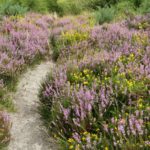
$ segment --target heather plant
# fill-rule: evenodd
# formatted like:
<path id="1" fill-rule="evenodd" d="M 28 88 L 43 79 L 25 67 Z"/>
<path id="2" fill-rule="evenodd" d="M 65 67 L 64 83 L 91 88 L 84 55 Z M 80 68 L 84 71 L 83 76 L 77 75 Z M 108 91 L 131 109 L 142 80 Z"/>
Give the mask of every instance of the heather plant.
<path id="1" fill-rule="evenodd" d="M 82 51 L 87 49 L 86 48 L 89 46 L 86 46 L 92 43 L 88 42 L 90 38 L 89 35 L 91 29 L 94 24 L 94 20 L 91 18 L 87 16 L 83 17 L 84 16 L 79 16 L 75 18 L 77 19 L 71 18 L 64 18 L 59 20 L 54 23 L 54 27 L 52 30 L 51 39 L 51 43 L 53 46 L 53 56 L 54 60 L 58 60 L 56 59 L 61 58 L 67 59 L 70 58 L 70 54 L 75 55 L 80 55 Z M 81 50 L 82 48 L 83 50 Z"/>
<path id="2" fill-rule="evenodd" d="M 104 65 L 103 62 L 96 62 L 95 66 L 94 64 L 89 63 L 84 65 L 83 62 L 79 65 L 79 70 L 86 67 L 89 69 L 83 70 L 83 74 L 89 75 L 93 72 L 89 70 L 94 70 L 98 77 L 94 77 L 93 85 L 85 78 L 81 77 L 76 69 L 71 73 L 66 70 L 66 67 L 54 75 L 58 79 L 51 78 L 50 83 L 48 80 L 41 94 L 41 101 L 44 106 L 43 98 L 48 100 L 46 104 L 47 110 L 52 113 L 49 114 L 50 128 L 54 135 L 64 140 L 68 140 L 67 145 L 65 145 L 67 149 L 79 147 L 82 149 L 87 149 L 93 146 L 98 149 L 102 149 L 106 147 L 112 148 L 114 147 L 120 147 L 126 140 L 126 138 L 137 140 L 134 144 L 130 141 L 126 142 L 126 147 L 137 147 L 136 142 L 138 141 L 142 146 L 142 142 L 134 135 L 138 134 L 143 137 L 149 138 L 146 132 L 146 125 L 142 119 L 135 116 L 135 113 L 140 112 L 144 110 L 148 107 L 147 102 L 148 94 L 147 96 L 148 88 L 147 83 L 139 80 L 137 81 L 133 78 L 128 79 L 127 76 L 131 76 L 132 73 L 119 73 L 119 70 L 117 70 L 115 64 L 113 69 L 108 69 L 107 64 L 103 69 L 108 71 L 106 73 L 99 67 Z M 107 139 L 107 133 L 112 134 L 113 139 Z M 111 121 L 115 115 L 115 122 Z M 149 112 L 145 111 L 145 116 Z M 83 135 L 87 132 L 87 137 Z M 142 93 L 143 97 L 144 98 L 140 98 Z M 117 61 L 121 61 L 119 57 Z M 124 130 L 129 127 L 129 130 Z M 111 147 L 111 142 L 114 146 Z M 135 99 L 134 96 L 135 92 L 136 94 Z M 101 121 L 102 125 L 98 123 Z M 113 63 L 110 61 L 110 65 Z M 67 74 L 70 74 L 69 78 Z M 136 96 L 138 99 L 136 102 Z M 140 126 L 137 128 L 134 126 Z M 105 141 L 109 140 L 108 143 Z M 74 77 L 70 79 L 70 77 Z M 129 103 L 129 107 L 127 106 Z M 126 137 L 124 140 L 124 136 Z"/>
<path id="3" fill-rule="evenodd" d="M 137 17 L 127 19 L 126 23 L 130 29 L 135 28 L 133 29 L 142 30 L 148 30 L 150 27 L 150 14 L 149 13 L 143 16 L 135 16 Z"/>
<path id="4" fill-rule="evenodd" d="M 8 94 L 8 92 L 16 90 L 15 89 L 18 77 L 26 68 L 29 65 L 31 65 L 38 61 L 43 60 L 47 54 L 47 57 L 50 53 L 49 39 L 50 33 L 50 29 L 53 23 L 54 19 L 53 17 L 49 15 L 45 15 L 30 13 L 25 16 L 19 15 L 8 17 L 3 17 L 2 22 L 1 20 L 0 39 L 0 110 L 3 111 L 14 111 L 14 107 L 10 98 Z M 11 126 L 10 123 L 9 119 L 6 113 L 1 112 L 0 115 L 0 149 L 2 148 L 9 142 L 10 138 L 9 130 Z"/>
<path id="5" fill-rule="evenodd" d="M 22 17 L 18 16 L 14 17 L 5 18 L 2 23 L 2 27 L 0 32 L 2 36 L 0 40 L 1 44 L 0 45 L 0 63 L 1 61 L 0 70 L 1 70 L 0 75 L 6 81 L 18 75 L 24 69 L 27 64 L 31 64 L 36 60 L 42 58 L 44 55 L 49 53 L 49 36 L 50 32 L 49 31 L 49 27 L 53 20 L 52 17 L 48 16 L 42 16 L 44 17 L 33 14 L 31 15 L 34 17 L 31 21 L 30 16 Z"/>
<path id="6" fill-rule="evenodd" d="M 40 92 L 41 112 L 50 131 L 54 137 L 61 141 L 64 149 L 84 149 L 82 150 L 90 149 L 139 149 L 148 149 L 149 141 L 149 98 L 149 82 L 150 84 L 149 75 L 150 54 L 149 47 L 149 34 L 143 30 L 130 30 L 126 27 L 126 23 L 116 23 L 114 24 L 94 27 L 89 33 L 90 39 L 93 42 L 91 51 L 94 51 L 92 56 L 83 54 L 83 59 L 71 61 L 60 66 L 51 75 L 43 84 Z M 72 41 L 66 44 L 71 45 Z M 64 24 L 68 24 L 67 20 Z M 72 50 L 68 52 L 71 54 Z"/>
<path id="7" fill-rule="evenodd" d="M 49 28 L 53 21 L 52 17 L 48 15 L 43 16 L 41 15 L 31 14 L 24 17 L 19 15 L 10 17 L 4 17 L 1 23 L 0 36 L 1 34 L 0 41 L 0 82 L 0 108 L 1 110 L 5 109 L 9 110 L 13 110 L 13 106 L 12 103 L 7 95 L 8 90 L 9 91 L 15 91 L 15 86 L 17 82 L 17 79 L 19 75 L 27 66 L 32 64 L 36 61 L 43 59 L 45 55 L 49 53 Z M 32 19 L 32 21 L 30 17 L 34 18 Z"/>

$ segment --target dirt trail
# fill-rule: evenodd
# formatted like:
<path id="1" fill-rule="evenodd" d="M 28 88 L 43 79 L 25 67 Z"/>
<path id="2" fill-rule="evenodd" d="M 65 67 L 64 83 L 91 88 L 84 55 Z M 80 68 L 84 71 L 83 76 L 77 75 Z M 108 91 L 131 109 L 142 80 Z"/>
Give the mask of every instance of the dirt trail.
<path id="1" fill-rule="evenodd" d="M 45 131 L 46 130 L 42 125 L 42 121 L 40 120 L 40 116 L 37 109 L 38 105 L 38 92 L 40 85 L 41 81 L 45 78 L 47 73 L 51 71 L 53 67 L 53 63 L 49 62 L 45 62 L 39 65 L 38 65 L 34 68 L 32 68 L 28 69 L 26 73 L 21 77 L 18 85 L 16 94 L 14 96 L 14 101 L 15 105 L 17 108 L 17 112 L 13 114 L 11 114 L 11 119 L 13 124 L 11 129 L 12 139 L 8 147 L 8 150 L 57 150 L 54 140 L 53 141 L 50 137 L 49 139 L 48 136 Z"/>

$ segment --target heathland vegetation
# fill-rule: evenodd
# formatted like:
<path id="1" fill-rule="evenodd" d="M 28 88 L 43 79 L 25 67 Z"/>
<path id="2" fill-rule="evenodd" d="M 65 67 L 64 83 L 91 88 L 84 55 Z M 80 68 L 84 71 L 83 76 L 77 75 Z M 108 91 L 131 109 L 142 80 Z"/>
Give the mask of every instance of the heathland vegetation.
<path id="1" fill-rule="evenodd" d="M 15 92 L 17 83 L 19 76 L 25 72 L 27 68 L 48 59 L 54 61 L 57 67 L 53 70 L 49 70 L 49 73 L 41 85 L 39 93 L 40 105 L 39 111 L 45 125 L 48 129 L 48 134 L 55 138 L 60 144 L 61 149 L 68 150 L 117 150 L 115 149 L 132 150 L 140 149 L 148 150 L 150 147 L 150 120 L 149 116 L 150 110 L 150 0 L 52 0 L 0 0 L 0 98 L 0 149 L 10 142 L 11 136 L 9 131 L 11 127 L 11 121 L 9 118 L 8 113 L 15 111 L 13 102 L 9 93 Z"/>

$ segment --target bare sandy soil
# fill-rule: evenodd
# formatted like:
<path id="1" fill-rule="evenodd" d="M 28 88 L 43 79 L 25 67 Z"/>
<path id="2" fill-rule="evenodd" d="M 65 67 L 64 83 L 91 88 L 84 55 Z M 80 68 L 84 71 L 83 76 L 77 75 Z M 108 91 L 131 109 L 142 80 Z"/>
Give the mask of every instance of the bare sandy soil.
<path id="1" fill-rule="evenodd" d="M 41 81 L 45 78 L 47 73 L 51 71 L 54 65 L 50 62 L 45 62 L 39 65 L 38 65 L 34 68 L 32 68 L 28 69 L 26 73 L 21 76 L 17 89 L 17 91 L 14 96 L 14 101 L 17 111 L 16 113 L 10 115 L 12 123 L 12 127 L 11 131 L 12 139 L 8 147 L 8 150 L 58 150 L 55 141 L 46 134 L 46 130 L 41 121 L 40 116 L 38 112 L 38 93 Z"/>

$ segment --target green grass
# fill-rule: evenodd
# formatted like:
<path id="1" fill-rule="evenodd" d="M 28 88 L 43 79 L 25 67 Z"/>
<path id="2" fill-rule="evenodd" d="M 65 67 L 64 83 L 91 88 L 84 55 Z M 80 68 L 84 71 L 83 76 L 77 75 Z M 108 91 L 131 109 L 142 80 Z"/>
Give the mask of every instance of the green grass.
<path id="1" fill-rule="evenodd" d="M 15 112 L 15 107 L 13 102 L 11 98 L 9 97 L 5 98 L 5 99 L 0 101 L 0 109 L 1 111 L 6 110 L 9 112 Z"/>

